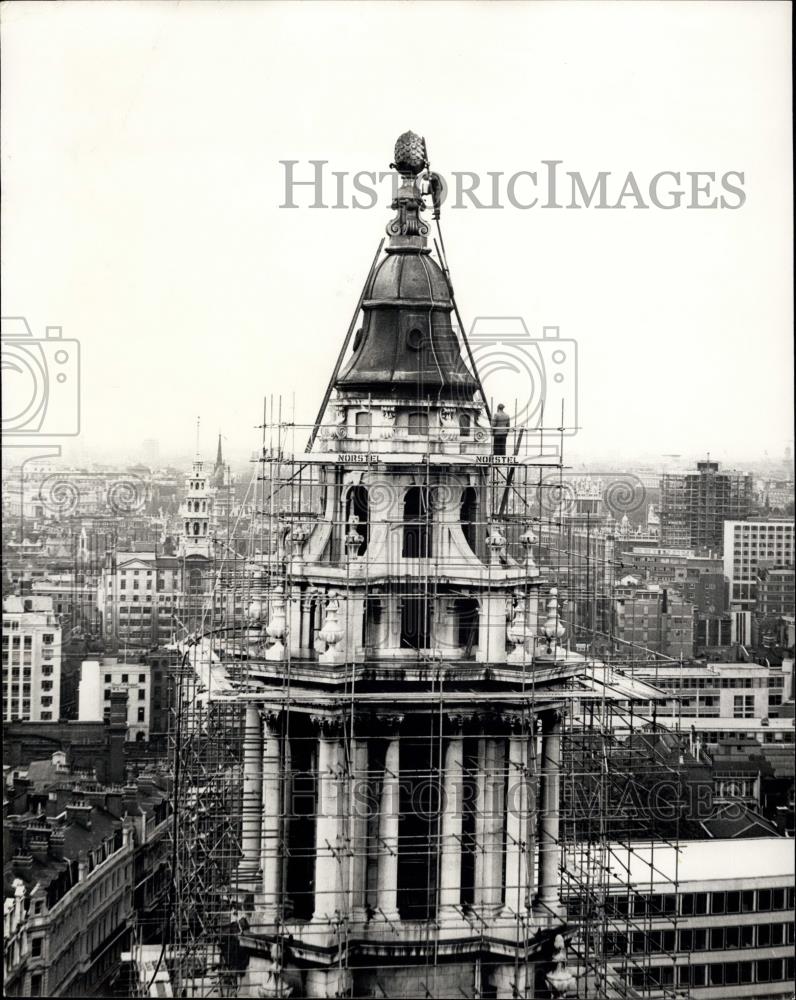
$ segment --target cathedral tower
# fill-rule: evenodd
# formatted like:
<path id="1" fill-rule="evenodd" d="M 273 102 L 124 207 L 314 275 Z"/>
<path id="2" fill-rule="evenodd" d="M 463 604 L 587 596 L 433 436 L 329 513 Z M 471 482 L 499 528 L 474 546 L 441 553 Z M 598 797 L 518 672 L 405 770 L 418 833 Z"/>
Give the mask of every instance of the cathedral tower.
<path id="1" fill-rule="evenodd" d="M 274 460 L 270 478 L 280 495 L 270 514 L 275 545 L 267 566 L 267 592 L 251 605 L 248 688 L 236 697 L 245 704 L 244 783 L 236 907 L 246 915 L 239 941 L 247 960 L 239 996 L 535 997 L 558 995 L 549 977 L 554 965 L 565 986 L 565 913 L 560 894 L 560 792 L 561 724 L 585 668 L 583 658 L 566 650 L 561 598 L 539 570 L 527 463 L 494 455 L 487 404 L 452 319 L 455 307 L 445 268 L 430 254 L 425 195 L 435 187 L 422 138 L 408 132 L 397 140 L 394 165 L 400 179 L 386 249 L 367 279 L 361 304 L 361 324 L 332 381 L 329 403 L 307 453 L 294 461 Z"/>

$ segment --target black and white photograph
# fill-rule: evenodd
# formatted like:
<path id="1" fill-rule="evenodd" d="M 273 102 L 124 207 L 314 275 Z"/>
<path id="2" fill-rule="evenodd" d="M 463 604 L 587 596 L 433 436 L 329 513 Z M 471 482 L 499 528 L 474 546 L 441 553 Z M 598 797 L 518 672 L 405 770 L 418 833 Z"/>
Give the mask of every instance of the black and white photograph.
<path id="1" fill-rule="evenodd" d="M 0 232 L 2 412 L 3 993 L 8 997 L 476 1000 L 794 1000 L 795 698 L 792 4 L 771 0 L 5 0 L 0 3 Z"/>

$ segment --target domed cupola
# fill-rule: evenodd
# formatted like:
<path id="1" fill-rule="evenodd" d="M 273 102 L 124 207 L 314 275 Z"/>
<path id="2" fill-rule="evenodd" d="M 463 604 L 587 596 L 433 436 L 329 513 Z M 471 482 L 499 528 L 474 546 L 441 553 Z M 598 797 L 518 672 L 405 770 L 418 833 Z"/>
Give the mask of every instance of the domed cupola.
<path id="1" fill-rule="evenodd" d="M 385 256 L 370 279 L 363 302 L 363 323 L 354 340 L 353 356 L 335 383 L 335 387 L 342 390 L 418 399 L 450 399 L 471 400 L 478 387 L 477 381 L 464 363 L 451 320 L 453 304 L 447 279 L 430 255 L 427 245 L 428 226 L 420 215 L 425 209 L 423 193 L 428 184 L 428 163 L 423 139 L 408 131 L 396 143 L 394 165 L 402 180 L 392 207 L 398 212 L 387 228 L 389 240 Z"/>

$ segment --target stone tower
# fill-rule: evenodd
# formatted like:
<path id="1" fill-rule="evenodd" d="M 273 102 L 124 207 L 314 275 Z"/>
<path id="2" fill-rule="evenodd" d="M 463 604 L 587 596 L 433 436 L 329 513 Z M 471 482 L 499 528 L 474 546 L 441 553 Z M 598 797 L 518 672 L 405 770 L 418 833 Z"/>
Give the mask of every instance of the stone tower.
<path id="1" fill-rule="evenodd" d="M 204 469 L 204 462 L 197 457 L 193 462 L 191 474 L 186 478 L 186 492 L 180 508 L 181 529 L 178 554 L 182 557 L 195 555 L 208 556 L 212 553 L 213 540 L 210 528 L 212 515 L 212 493 L 208 475 Z"/>
<path id="2" fill-rule="evenodd" d="M 511 459 L 493 460 L 490 423 L 476 373 L 467 366 L 451 318 L 454 307 L 449 281 L 429 250 L 424 194 L 432 185 L 423 140 L 409 132 L 397 142 L 394 166 L 400 177 L 386 249 L 365 285 L 360 328 L 333 384 L 333 394 L 311 451 L 287 470 L 266 594 L 252 606 L 248 690 L 237 697 L 246 703 L 243 804 L 237 906 L 246 916 L 240 943 L 247 960 L 239 996 L 517 997 L 557 995 L 548 978 L 555 967 L 562 983 L 565 918 L 560 894 L 559 799 L 562 720 L 584 660 L 564 649 L 561 604 L 534 561 L 536 541 L 528 506 L 506 503 Z"/>

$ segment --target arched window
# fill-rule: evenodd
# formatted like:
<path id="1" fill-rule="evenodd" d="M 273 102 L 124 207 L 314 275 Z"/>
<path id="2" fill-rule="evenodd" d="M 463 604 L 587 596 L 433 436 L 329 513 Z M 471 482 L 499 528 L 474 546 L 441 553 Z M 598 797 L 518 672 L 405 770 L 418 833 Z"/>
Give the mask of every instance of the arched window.
<path id="1" fill-rule="evenodd" d="M 194 522 L 193 529 L 194 536 L 198 536 L 200 533 L 200 529 L 199 522 Z"/>
<path id="2" fill-rule="evenodd" d="M 460 510 L 460 521 L 465 539 L 473 552 L 476 553 L 477 503 L 477 494 L 474 487 L 468 486 L 463 490 L 461 499 Z"/>
<path id="3" fill-rule="evenodd" d="M 368 410 L 355 414 L 355 430 L 358 435 L 367 436 L 371 436 L 372 426 L 372 414 Z"/>
<path id="4" fill-rule="evenodd" d="M 465 652 L 465 656 L 470 656 L 474 647 L 478 646 L 479 632 L 479 602 L 473 598 L 459 598 L 454 601 L 454 611 L 456 618 L 457 640 L 458 644 Z"/>
<path id="5" fill-rule="evenodd" d="M 358 523 L 351 526 L 364 538 L 356 554 L 361 556 L 367 549 L 369 537 L 369 499 L 367 486 L 357 485 L 349 490 L 346 502 L 345 530 L 348 534 L 352 516 L 358 517 Z"/>
<path id="6" fill-rule="evenodd" d="M 471 417 L 467 414 L 463 413 L 459 415 L 459 422 L 460 436 L 464 438 L 469 438 L 471 431 Z"/>
<path id="7" fill-rule="evenodd" d="M 186 534 L 190 534 L 190 522 L 186 521 L 185 524 L 185 530 Z"/>
<path id="8" fill-rule="evenodd" d="M 428 598 L 416 592 L 418 585 L 409 583 L 407 592 L 401 598 L 401 622 L 400 645 L 404 648 L 422 649 L 430 647 L 431 619 L 430 602 Z"/>
<path id="9" fill-rule="evenodd" d="M 404 516 L 403 541 L 402 556 L 408 558 L 425 558 L 431 556 L 433 539 L 428 486 L 412 486 L 406 492 L 404 503 Z"/>
<path id="10" fill-rule="evenodd" d="M 204 522 L 203 525 L 203 534 L 206 535 L 207 533 L 207 522 Z"/>
<path id="11" fill-rule="evenodd" d="M 429 429 L 428 413 L 420 411 L 415 411 L 408 414 L 408 434 L 418 436 L 427 436 Z"/>

